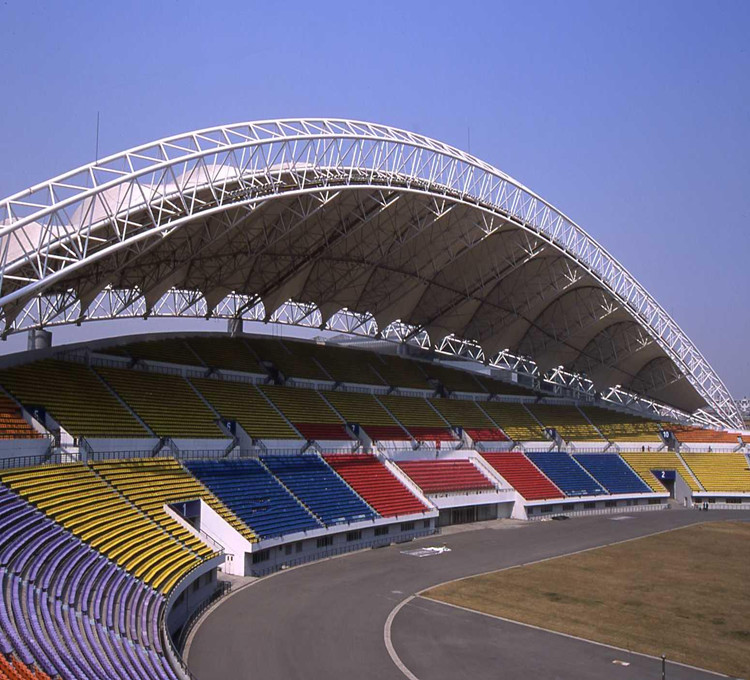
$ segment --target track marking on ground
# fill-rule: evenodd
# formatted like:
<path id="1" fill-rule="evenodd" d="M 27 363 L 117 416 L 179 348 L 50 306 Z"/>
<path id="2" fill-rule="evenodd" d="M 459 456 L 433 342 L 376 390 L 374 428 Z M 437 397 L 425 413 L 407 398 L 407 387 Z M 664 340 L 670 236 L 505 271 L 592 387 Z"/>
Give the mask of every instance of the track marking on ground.
<path id="1" fill-rule="evenodd" d="M 630 662 L 628 662 L 624 661 L 616 659 L 612 661 L 612 664 L 624 666 L 626 666 L 626 667 L 630 665 Z"/>
<path id="2" fill-rule="evenodd" d="M 616 651 L 660 661 L 661 657 L 619 647 L 605 643 L 596 641 L 530 624 L 496 615 L 483 612 L 454 604 L 422 597 L 417 595 L 421 599 L 474 614 L 513 624 L 567 638 L 614 650 Z M 667 660 L 668 664 L 675 665 L 720 677 L 727 678 L 732 677 L 722 673 L 677 661 Z M 398 608 L 407 603 L 405 600 Z"/>
<path id="3" fill-rule="evenodd" d="M 391 659 L 396 666 L 408 680 L 419 680 L 403 663 L 397 653 L 392 643 L 391 632 L 392 623 L 395 617 L 401 609 L 416 597 L 412 595 L 401 601 L 390 613 L 386 621 L 384 628 L 384 640 L 387 651 Z"/>
<path id="4" fill-rule="evenodd" d="M 625 515 L 624 516 L 620 516 L 612 517 L 608 518 L 612 521 L 630 520 L 635 518 L 633 516 Z"/>
<path id="5" fill-rule="evenodd" d="M 599 549 L 622 544 L 683 529 L 693 524 L 672 528 L 587 548 L 572 552 L 543 558 L 519 564 L 467 576 L 463 576 L 430 586 L 404 599 L 389 613 L 384 628 L 384 640 L 387 651 L 392 661 L 408 680 L 419 680 L 400 659 L 392 642 L 391 630 L 393 621 L 400 610 L 405 606 L 417 598 L 474 614 L 537 630 L 626 653 L 660 661 L 661 657 L 651 655 L 622 648 L 560 632 L 486 613 L 449 603 L 424 597 L 423 593 L 433 588 L 479 576 L 497 573 L 526 566 L 545 562 L 560 558 L 584 553 Z M 728 678 L 726 674 L 675 661 L 668 661 L 668 663 L 703 672 L 719 677 Z"/>

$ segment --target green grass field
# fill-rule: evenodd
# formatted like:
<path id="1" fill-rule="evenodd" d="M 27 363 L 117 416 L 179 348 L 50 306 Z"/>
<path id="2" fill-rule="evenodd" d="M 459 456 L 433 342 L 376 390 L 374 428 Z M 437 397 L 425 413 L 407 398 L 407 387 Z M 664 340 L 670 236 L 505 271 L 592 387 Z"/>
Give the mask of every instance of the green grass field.
<path id="1" fill-rule="evenodd" d="M 657 656 L 665 653 L 668 659 L 750 679 L 750 522 L 719 522 L 698 525 L 599 549 L 453 582 L 427 591 L 423 596 L 487 613 Z"/>

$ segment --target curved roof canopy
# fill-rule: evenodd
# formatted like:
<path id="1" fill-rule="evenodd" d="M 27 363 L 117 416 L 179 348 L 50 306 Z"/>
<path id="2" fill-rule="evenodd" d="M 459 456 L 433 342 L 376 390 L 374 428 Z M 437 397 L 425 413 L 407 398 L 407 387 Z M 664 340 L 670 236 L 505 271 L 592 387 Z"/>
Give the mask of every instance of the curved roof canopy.
<path id="1" fill-rule="evenodd" d="M 599 391 L 615 386 L 688 412 L 709 409 L 723 425 L 741 426 L 741 419 L 726 387 L 688 337 L 629 272 L 577 224 L 503 172 L 455 148 L 423 136 L 385 126 L 347 120 L 309 119 L 266 121 L 211 128 L 158 141 L 103 159 L 0 201 L 0 313 L 4 334 L 58 324 L 130 316 L 211 316 L 312 324 L 347 330 L 411 340 L 418 337 L 481 359 L 512 355 L 532 358 L 542 373 L 556 370 L 585 375 Z"/>

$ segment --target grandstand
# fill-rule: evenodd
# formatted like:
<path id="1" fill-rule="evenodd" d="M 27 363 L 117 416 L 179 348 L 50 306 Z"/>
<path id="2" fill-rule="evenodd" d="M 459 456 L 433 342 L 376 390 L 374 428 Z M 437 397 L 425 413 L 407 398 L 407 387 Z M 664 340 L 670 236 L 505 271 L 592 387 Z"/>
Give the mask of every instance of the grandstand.
<path id="1" fill-rule="evenodd" d="M 593 496 L 605 494 L 606 490 L 569 455 L 562 452 L 545 453 L 537 452 L 528 453 L 528 458 L 559 488 L 568 496 Z"/>
<path id="2" fill-rule="evenodd" d="M 345 425 L 341 418 L 326 402 L 317 391 L 309 389 L 301 389 L 276 386 L 264 385 L 260 389 L 284 416 L 307 440 L 350 440 L 351 436 L 347 433 Z"/>
<path id="3" fill-rule="evenodd" d="M 534 416 L 545 428 L 554 428 L 564 441 L 581 441 L 585 442 L 602 441 L 603 438 L 599 432 L 575 406 L 534 404 L 527 406 Z"/>
<path id="4" fill-rule="evenodd" d="M 746 455 L 739 453 L 686 453 L 680 455 L 690 470 L 704 489 L 709 492 L 735 492 L 750 493 L 750 466 Z"/>
<path id="5" fill-rule="evenodd" d="M 417 498 L 376 458 L 370 455 L 352 455 L 338 454 L 325 457 L 326 462 L 373 508 L 383 517 L 393 517 L 425 512 L 428 508 Z"/>
<path id="6" fill-rule="evenodd" d="M 430 402 L 433 406 L 453 427 L 462 427 L 474 442 L 507 441 L 508 437 L 504 434 L 474 401 L 443 399 L 431 399 Z"/>
<path id="7" fill-rule="evenodd" d="M 519 452 L 506 452 L 500 453 L 484 452 L 481 456 L 528 501 L 532 501 L 548 499 L 558 499 L 564 496 L 560 489 L 533 464 L 525 455 Z"/>
<path id="8" fill-rule="evenodd" d="M 537 441 L 545 439 L 542 428 L 538 422 L 522 404 L 507 402 L 489 401 L 480 403 L 480 407 L 513 441 Z"/>
<path id="9" fill-rule="evenodd" d="M 494 484 L 484 476 L 470 460 L 416 460 L 414 461 L 403 461 L 398 463 L 399 467 L 420 487 L 425 494 L 441 494 L 474 491 L 494 490 Z"/>
<path id="10" fill-rule="evenodd" d="M 750 507 L 750 466 L 739 448 L 749 440 L 724 384 L 682 331 L 628 272 L 579 227 L 501 172 L 435 140 L 365 123 L 315 120 L 248 124 L 187 135 L 106 159 L 0 203 L 3 238 L 0 303 L 6 336 L 30 330 L 30 351 L 0 358 L 0 678 L 186 678 L 175 644 L 224 579 L 257 576 L 320 557 L 427 536 L 444 524 L 501 516 L 532 520 L 547 515 L 649 510 L 710 500 Z M 52 346 L 50 327 L 148 316 L 205 319 L 213 331 L 131 336 Z M 643 352 L 610 351 L 623 339 L 619 326 L 638 328 L 649 348 Z M 617 324 L 581 323 L 581 309 L 615 309 Z M 294 325 L 297 340 L 245 332 L 244 322 L 261 333 Z M 230 231 L 222 219 L 239 205 L 248 214 Z M 214 332 L 217 319 L 227 322 L 227 333 Z M 198 234 L 213 233 L 210 248 Z"/>
<path id="11" fill-rule="evenodd" d="M 374 440 L 387 440 L 394 441 L 411 439 L 409 434 L 390 414 L 373 395 L 356 392 L 326 392 L 321 393 L 324 397 L 348 423 L 357 424 L 363 428 L 368 436 Z"/>
<path id="12" fill-rule="evenodd" d="M 144 437 L 149 434 L 146 430 L 111 392 L 92 370 L 83 365 L 71 362 L 49 360 L 26 364 L 0 371 L 0 384 L 30 411 L 48 413 L 73 436 Z M 96 412 L 91 409 L 91 403 L 97 404 Z"/>
<path id="13" fill-rule="evenodd" d="M 450 428 L 448 423 L 430 404 L 427 400 L 421 398 L 388 395 L 377 397 L 378 401 L 408 430 L 414 439 L 420 441 L 424 440 L 454 442 L 455 437 Z"/>
<path id="14" fill-rule="evenodd" d="M 302 437 L 281 414 L 263 395 L 253 384 L 204 378 L 191 378 L 190 381 L 203 397 L 223 419 L 233 420 L 240 424 L 247 434 L 256 439 L 298 439 Z"/>
<path id="15" fill-rule="evenodd" d="M 131 409 L 159 437 L 193 437 L 197 438 L 224 437 L 225 435 L 216 424 L 216 416 L 199 397 L 184 378 L 172 375 L 149 373 L 143 371 L 104 367 L 98 367 L 96 371 L 118 396 L 129 405 Z M 175 408 L 175 404 L 179 404 L 179 408 Z"/>

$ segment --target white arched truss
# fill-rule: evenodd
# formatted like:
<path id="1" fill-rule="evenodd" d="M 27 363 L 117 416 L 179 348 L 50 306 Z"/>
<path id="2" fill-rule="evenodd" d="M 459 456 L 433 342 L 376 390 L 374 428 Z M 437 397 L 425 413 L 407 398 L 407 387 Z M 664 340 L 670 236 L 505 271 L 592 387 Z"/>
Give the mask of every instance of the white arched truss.
<path id="1" fill-rule="evenodd" d="M 550 366 L 559 345 L 581 366 L 581 353 L 591 342 L 585 331 L 600 332 L 592 320 L 597 309 L 619 313 L 645 330 L 720 424 L 741 427 L 741 417 L 726 387 L 685 333 L 622 265 L 572 220 L 504 173 L 462 151 L 423 136 L 385 126 L 347 120 L 309 119 L 266 121 L 218 127 L 160 140 L 98 161 L 0 201 L 0 312 L 4 335 L 26 329 L 124 316 L 225 317 L 292 323 L 432 344 L 443 352 L 459 346 L 462 356 L 507 361 L 525 337 L 527 346 L 544 348 Z M 576 324 L 566 315 L 563 334 L 555 312 L 546 314 L 554 332 L 535 320 L 563 292 L 582 285 L 600 287 L 601 298 L 577 315 Z M 510 286 L 525 292 L 506 304 L 497 293 Z M 532 279 L 527 275 L 537 266 L 544 274 Z M 430 234 L 434 246 L 425 250 L 425 234 Z M 496 246 L 507 231 L 501 255 Z"/>

